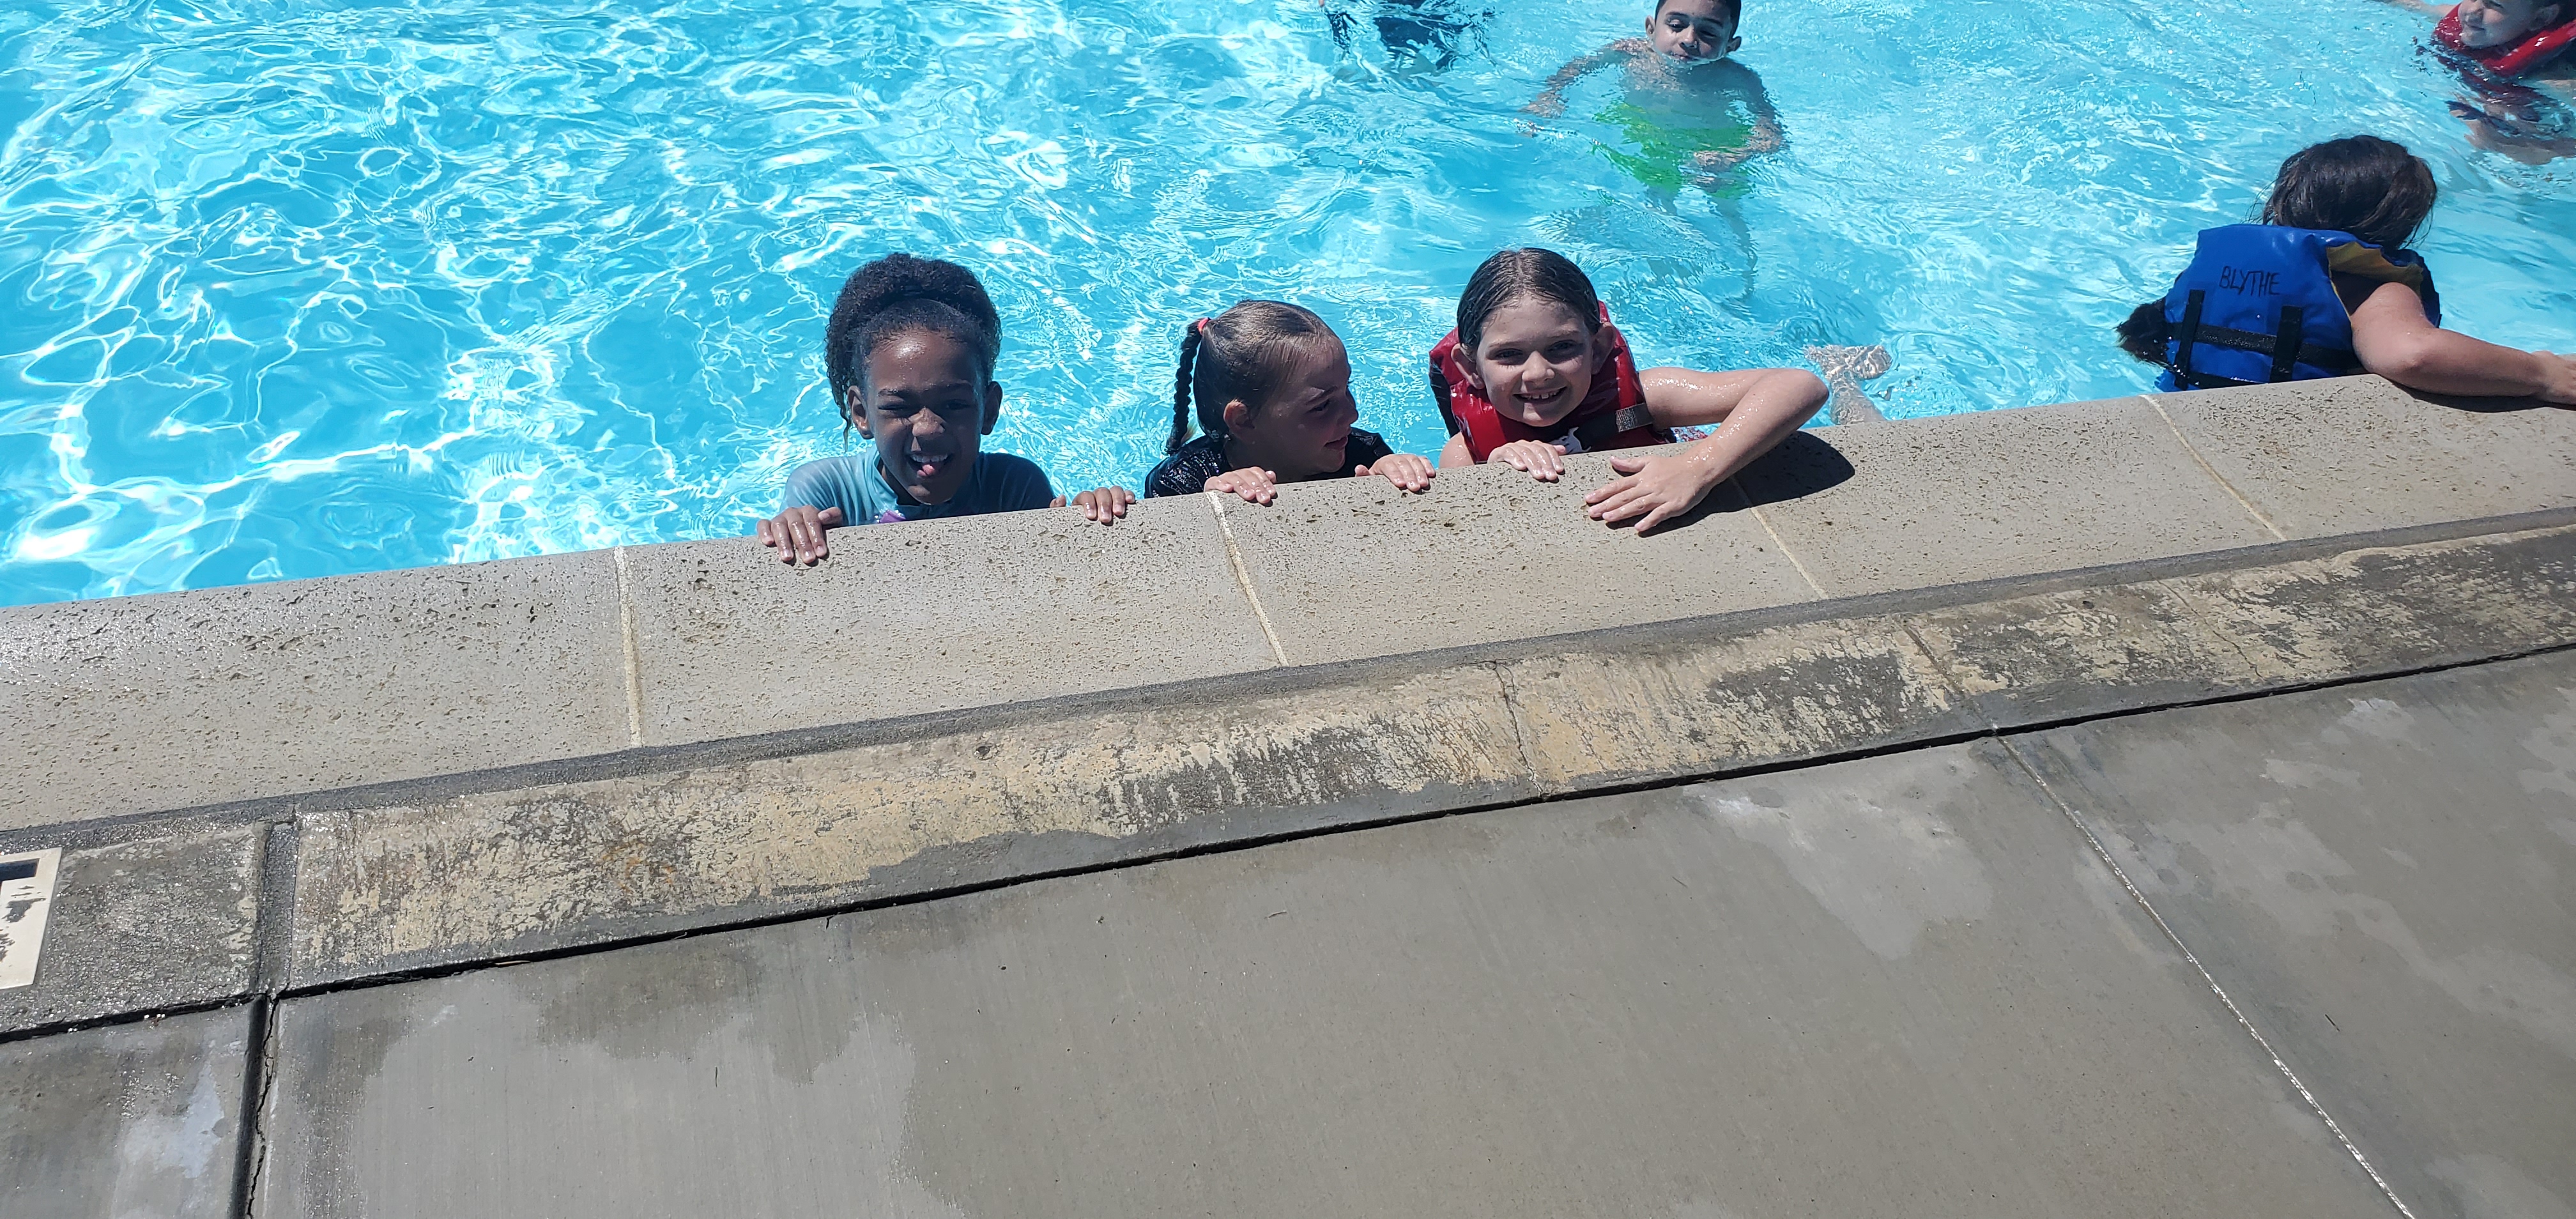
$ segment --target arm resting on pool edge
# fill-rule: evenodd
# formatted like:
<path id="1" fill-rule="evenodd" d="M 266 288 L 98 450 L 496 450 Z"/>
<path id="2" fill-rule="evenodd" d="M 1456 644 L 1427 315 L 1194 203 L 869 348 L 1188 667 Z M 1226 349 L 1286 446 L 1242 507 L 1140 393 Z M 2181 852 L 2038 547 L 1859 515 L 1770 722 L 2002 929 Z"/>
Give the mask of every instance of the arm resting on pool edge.
<path id="1" fill-rule="evenodd" d="M 2417 292 L 2403 284 L 2381 283 L 2352 312 L 2354 350 L 2365 370 L 2407 387 L 2428 392 L 2468 396 L 2533 397 L 2557 405 L 2576 405 L 2576 360 L 2546 352 L 2526 352 L 2489 343 L 2435 326 L 2426 316 Z"/>
<path id="2" fill-rule="evenodd" d="M 1615 457 L 1611 465 L 1622 477 L 1587 494 L 1588 516 L 1612 524 L 1633 520 L 1641 533 L 1690 511 L 1717 486 L 1794 433 L 1823 407 L 1830 393 L 1824 382 L 1812 373 L 1791 369 L 1764 369 L 1709 373 L 1676 368 L 1653 368 L 1640 374 L 1654 422 L 1664 427 L 1717 424 L 1717 431 L 1677 452 L 1650 457 Z"/>

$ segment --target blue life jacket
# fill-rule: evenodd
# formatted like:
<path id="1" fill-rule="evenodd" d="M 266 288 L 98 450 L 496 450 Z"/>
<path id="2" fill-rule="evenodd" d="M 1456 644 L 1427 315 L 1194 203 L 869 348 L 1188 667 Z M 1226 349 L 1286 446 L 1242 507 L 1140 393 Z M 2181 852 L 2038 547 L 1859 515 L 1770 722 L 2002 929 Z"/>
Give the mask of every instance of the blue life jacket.
<path id="1" fill-rule="evenodd" d="M 2166 371 L 2157 386 L 2167 392 L 2351 375 L 2363 371 L 2354 351 L 2350 316 L 2336 292 L 2332 277 L 2341 274 L 2407 284 L 2421 296 L 2429 320 L 2440 325 L 2439 301 L 2428 269 L 2418 255 L 2404 250 L 2388 251 L 2343 232 L 2248 224 L 2209 229 L 2200 234 L 2197 255 L 2165 299 L 2164 314 L 2170 330 Z"/>

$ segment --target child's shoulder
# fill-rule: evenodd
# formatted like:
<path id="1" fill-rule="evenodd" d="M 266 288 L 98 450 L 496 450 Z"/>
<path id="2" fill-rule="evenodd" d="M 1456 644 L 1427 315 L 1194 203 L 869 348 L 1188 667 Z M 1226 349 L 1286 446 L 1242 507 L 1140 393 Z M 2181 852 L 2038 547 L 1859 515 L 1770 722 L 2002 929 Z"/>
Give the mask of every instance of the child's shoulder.
<path id="1" fill-rule="evenodd" d="M 1179 450 L 1164 457 L 1152 469 L 1145 480 L 1144 495 L 1148 498 L 1198 493 L 1207 479 L 1226 472 L 1221 438 L 1198 436 L 1185 443 Z"/>
<path id="2" fill-rule="evenodd" d="M 1018 479 L 1036 478 L 1042 480 L 1047 477 L 1043 469 L 1032 460 L 1010 453 L 986 450 L 978 454 L 979 473 L 987 477 Z"/>
<path id="3" fill-rule="evenodd" d="M 807 461 L 795 467 L 788 476 L 787 487 L 790 495 L 834 492 L 862 484 L 875 457 L 874 449 L 862 453 L 848 453 L 822 457 Z"/>
<path id="4" fill-rule="evenodd" d="M 985 451 L 979 455 L 976 476 L 978 481 L 993 489 L 996 497 L 1005 499 L 1046 498 L 1053 495 L 1051 480 L 1045 470 L 1032 460 L 1007 452 Z"/>

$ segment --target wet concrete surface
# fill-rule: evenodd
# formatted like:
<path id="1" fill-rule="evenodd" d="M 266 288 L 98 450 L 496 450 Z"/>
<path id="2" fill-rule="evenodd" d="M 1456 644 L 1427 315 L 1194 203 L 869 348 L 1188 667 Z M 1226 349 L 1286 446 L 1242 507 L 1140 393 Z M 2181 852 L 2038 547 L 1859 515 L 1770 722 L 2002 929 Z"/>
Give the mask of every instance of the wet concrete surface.
<path id="1" fill-rule="evenodd" d="M 282 1005 L 260 1215 L 1314 1215 L 1318 1214 L 1595 1215 L 2378 1215 L 2382 1197 L 2025 772 L 1991 741 L 1712 784 L 1471 815 L 1190 858 L 824 920 L 291 1000 Z"/>
<path id="2" fill-rule="evenodd" d="M 2318 537 L 2421 522 L 2434 504 L 2463 517 L 2504 515 L 2576 505 L 2576 410 L 2474 398 L 2453 404 L 2419 398 L 2376 376 L 2241 387 L 2230 391 L 2155 395 L 2154 402 L 2199 457 L 2261 516 L 2289 537 Z"/>
<path id="3" fill-rule="evenodd" d="M 1659 621 L 1812 600 L 1819 594 L 1730 484 L 1720 487 L 1690 524 L 1645 535 L 1593 521 L 1585 514 L 1584 495 L 1617 477 L 1606 454 L 1574 455 L 1562 480 L 1548 485 L 1501 465 L 1444 470 L 1429 493 L 1405 494 L 1380 479 L 1321 495 L 1284 496 L 1274 505 L 1222 504 L 1246 568 L 1290 663 L 1311 664 Z M 1803 434 L 1789 447 L 1833 450 L 1825 440 Z"/>
<path id="4" fill-rule="evenodd" d="M 2333 690 L 2111 720 L 2042 734 L 2024 746 L 2055 788 L 2101 836 L 2135 884 L 2303 1077 L 2420 1217 L 2576 1215 L 2576 659 L 2562 654 Z"/>
<path id="5" fill-rule="evenodd" d="M 243 1007 L 185 1015 L 0 1044 L 0 1219 L 127 1219 L 216 1219 L 233 1214 L 249 1016 Z"/>
<path id="6" fill-rule="evenodd" d="M 1228 559 L 1228 544 L 1206 499 L 1185 497 L 1137 504 L 1122 523 L 1103 528 L 1066 509 L 831 531 L 832 556 L 813 568 L 789 568 L 748 537 L 632 548 L 627 553 L 640 744 L 661 745 L 1203 678 L 1278 664 Z"/>
<path id="7" fill-rule="evenodd" d="M 0 610 L 0 831 L 608 752 L 631 744 L 619 633 L 619 585 L 610 551 L 584 553 Z"/>
<path id="8" fill-rule="evenodd" d="M 1808 492 L 1814 471 L 1799 460 L 1766 462 L 1747 469 L 1737 480 L 1763 520 L 1827 596 L 1850 596 L 1893 587 L 1921 587 L 2255 545 L 2278 539 L 2200 462 L 2145 398 L 2011 410 L 2004 428 L 1991 413 L 1906 420 L 1900 427 L 1827 428 L 1823 435 L 1856 474 L 1844 482 Z"/>
<path id="9" fill-rule="evenodd" d="M 0 990 L 0 1033 L 139 1012 L 199 1006 L 248 995 L 254 986 L 259 893 L 267 825 L 176 825 L 163 832 L 113 834 L 89 842 L 76 837 L 61 857 L 37 970 L 31 984 Z"/>

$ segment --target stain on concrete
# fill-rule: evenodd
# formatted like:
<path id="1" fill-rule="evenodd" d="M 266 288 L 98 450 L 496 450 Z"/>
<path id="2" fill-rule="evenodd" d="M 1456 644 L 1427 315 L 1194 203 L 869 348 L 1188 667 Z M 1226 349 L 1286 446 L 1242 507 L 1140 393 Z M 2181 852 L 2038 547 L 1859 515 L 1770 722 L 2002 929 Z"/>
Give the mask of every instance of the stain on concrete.
<path id="1" fill-rule="evenodd" d="M 1735 638 L 1615 654 L 1562 652 L 1511 662 L 1503 670 L 1539 780 L 1553 790 L 1708 772 L 1971 730 L 1976 724 L 1958 708 L 1950 688 L 1895 618 L 1876 618 L 1778 627 Z"/>
<path id="2" fill-rule="evenodd" d="M 2390 903 L 2356 889 L 2356 870 L 2298 819 L 2268 809 L 2234 825 L 2159 820 L 2150 827 L 2151 841 L 2169 845 L 2152 851 L 2125 844 L 2128 855 L 2142 863 L 2160 859 L 2164 865 L 2143 868 L 2155 878 L 2150 893 L 2195 893 L 2250 901 L 2293 937 L 2319 937 L 2357 931 L 2389 947 L 2416 977 L 2431 984 L 2468 1011 L 2509 1022 L 2571 1060 L 2576 1060 L 2576 980 L 2527 953 L 2487 946 L 2446 953 L 2429 949 Z M 2389 725 L 2394 704 L 2362 708 L 2363 722 Z"/>
<path id="3" fill-rule="evenodd" d="M 326 996 L 333 1019 L 359 1023 L 397 1008 L 414 1014 L 332 1152 L 376 1219 L 498 1213 L 851 1215 L 1299 1215 L 2063 1213 L 2071 1198 L 2102 1214 L 2355 1214 L 2371 1195 L 2345 1157 L 2282 1124 L 2280 1079 L 2189 979 L 2133 968 L 2063 872 L 2081 839 L 1989 752 L 1951 746 L 1941 756 L 1980 759 L 1982 783 L 1890 758 L 1709 786 L 1721 796 L 1784 808 L 1928 805 L 1976 858 L 1992 898 L 1982 917 L 1925 925 L 1907 956 L 1883 958 L 1688 792 L 1663 791 L 1446 818 L 1037 882 L 867 912 Z M 758 975 L 713 1023 L 697 997 L 728 992 L 747 972 L 696 956 L 754 959 Z M 684 977 L 686 1013 L 637 1002 L 661 976 Z M 795 1042 L 809 1043 L 810 1076 L 775 1069 Z M 309 1213 L 313 1199 L 287 1197 L 263 1214 Z M 291 1036 L 283 1071 L 313 1069 Z M 313 1143 L 289 1118 L 280 1150 Z"/>
<path id="4" fill-rule="evenodd" d="M 2026 755 L 2137 881 L 2159 913 L 2418 1215 L 2455 1217 L 2481 1213 L 2435 1167 L 2458 1177 L 2470 1156 L 2498 1156 L 2559 1197 L 2576 1196 L 2576 1170 L 2563 1134 L 2576 1124 L 2576 926 L 2569 923 L 2567 838 L 2554 827 L 2570 807 L 2529 745 L 2550 749 L 2551 721 L 2567 712 L 2576 656 L 2564 652 L 2307 693 L 2156 713 L 2034 734 Z"/>
<path id="5" fill-rule="evenodd" d="M 280 1088 L 303 1101 L 277 1110 L 269 1155 L 277 1188 L 258 1197 L 259 1216 L 658 1215 L 876 1215 L 946 1219 L 963 1215 L 923 1187 L 901 1157 L 905 1114 L 919 1065 L 908 1038 L 889 1020 L 847 1003 L 853 962 L 825 951 L 762 957 L 717 938 L 298 1000 L 279 1060 Z M 798 1001 L 816 990 L 830 1002 Z"/>
<path id="6" fill-rule="evenodd" d="M 2328 784 L 2347 789 L 2357 789 L 2362 781 L 2361 771 L 2351 768 L 2274 758 L 2266 760 L 2263 773 L 2266 778 L 2281 786 L 2305 790 L 2315 789 Z"/>
<path id="7" fill-rule="evenodd" d="M 2517 776 L 2524 791 L 2532 794 L 2555 793 L 2576 802 L 2576 688 L 2556 691 L 2565 702 L 2565 709 L 2548 713 L 2520 743 L 2523 750 L 2542 763 L 2542 767 L 2521 769 Z M 2576 845 L 2576 821 L 2553 821 L 2552 829 Z"/>
<path id="8" fill-rule="evenodd" d="M 2467 1219 L 2576 1219 L 2576 1208 L 2503 1158 L 2485 1153 L 2436 1160 L 2429 1171 L 2449 1188 L 2457 1211 Z"/>
<path id="9" fill-rule="evenodd" d="M 2413 714 L 2392 700 L 2381 698 L 2351 699 L 2351 710 L 2338 720 L 2340 727 L 2384 743 L 2413 744 L 2415 735 Z M 2325 741 L 2340 744 L 2349 741 L 2330 729 L 2324 736 Z"/>
<path id="10" fill-rule="evenodd" d="M 2172 578 L 2091 586 L 1960 606 L 1909 616 L 1907 622 L 1952 681 L 1998 724 L 2098 713 L 2158 700 L 2187 701 L 2284 685 L 2333 681 L 2576 640 L 2576 531 L 2540 530 L 2403 547 L 2363 548 L 2330 557 Z"/>
<path id="11" fill-rule="evenodd" d="M 250 993 L 256 954 L 254 939 L 265 827 L 235 825 L 152 833 L 63 851 L 40 970 L 34 985 L 0 991 L 0 1029 L 30 1027 L 214 1002 Z"/>
<path id="12" fill-rule="evenodd" d="M 1535 794 L 1494 672 L 1477 665 L 1426 674 L 1395 689 L 1367 694 L 1335 687 L 1207 706 L 1182 700 L 1117 717 L 1077 716 L 1002 733 L 976 731 L 740 765 L 459 798 L 436 804 L 316 815 L 301 834 L 294 944 L 299 982 L 363 974 L 387 967 L 598 940 L 753 906 L 779 910 L 1005 878 L 1005 869 L 1039 856 L 1094 864 L 1124 851 L 1172 850 L 1194 833 L 1260 833 L 1264 816 L 1294 828 L 1319 815 L 1349 817 Z"/>
<path id="13" fill-rule="evenodd" d="M 246 1012 L 236 1008 L 60 1034 L 0 1045 L 0 1203 L 0 1214 L 11 1216 L 87 1216 L 213 1219 L 230 1215 L 248 1026 Z"/>
<path id="14" fill-rule="evenodd" d="M 1943 816 L 1943 808 L 1972 782 L 1968 762 L 1936 752 L 1922 755 L 1900 775 L 1891 775 L 1886 794 L 1834 793 L 1776 806 L 1760 803 L 1757 792 L 1734 796 L 1708 787 L 1688 789 L 1716 819 L 1740 837 L 1769 849 L 1804 889 L 1877 955 L 1890 961 L 1908 956 L 1928 926 L 1981 919 L 1993 905 L 1994 889 L 1979 859 Z"/>

